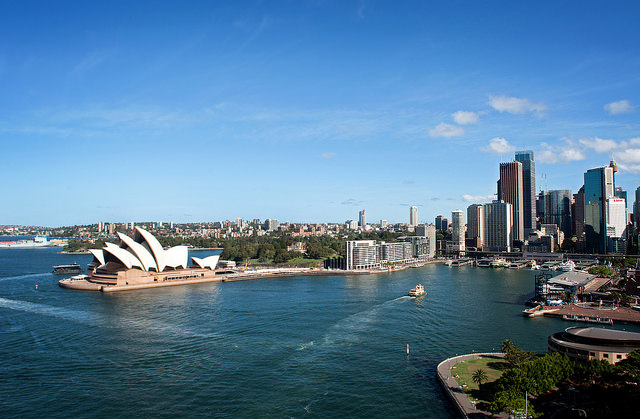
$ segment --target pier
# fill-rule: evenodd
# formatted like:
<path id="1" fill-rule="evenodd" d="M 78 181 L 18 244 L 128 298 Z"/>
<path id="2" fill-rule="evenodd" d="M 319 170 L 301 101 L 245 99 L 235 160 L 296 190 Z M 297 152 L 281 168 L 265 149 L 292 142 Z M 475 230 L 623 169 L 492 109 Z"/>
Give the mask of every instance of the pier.
<path id="1" fill-rule="evenodd" d="M 625 324 L 635 324 L 640 325 L 640 312 L 627 307 L 604 308 L 600 307 L 591 307 L 586 305 L 586 303 L 573 304 L 565 304 L 558 306 L 539 306 L 531 309 L 527 309 L 522 312 L 525 317 L 534 317 L 543 316 L 560 318 L 566 321 L 571 321 L 611 325 L 620 323 Z"/>

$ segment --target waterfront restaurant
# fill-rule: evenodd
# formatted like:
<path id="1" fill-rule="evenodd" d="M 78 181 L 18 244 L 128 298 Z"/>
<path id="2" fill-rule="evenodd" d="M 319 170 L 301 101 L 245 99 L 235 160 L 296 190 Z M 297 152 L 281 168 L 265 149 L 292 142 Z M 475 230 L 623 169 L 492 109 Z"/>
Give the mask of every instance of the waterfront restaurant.
<path id="1" fill-rule="evenodd" d="M 564 354 L 573 359 L 592 360 L 605 360 L 612 364 L 615 364 L 620 361 L 627 358 L 628 354 L 634 350 L 640 349 L 640 333 L 592 327 L 569 327 L 565 331 L 555 333 L 549 336 L 548 341 L 548 348 L 550 353 L 556 352 Z"/>

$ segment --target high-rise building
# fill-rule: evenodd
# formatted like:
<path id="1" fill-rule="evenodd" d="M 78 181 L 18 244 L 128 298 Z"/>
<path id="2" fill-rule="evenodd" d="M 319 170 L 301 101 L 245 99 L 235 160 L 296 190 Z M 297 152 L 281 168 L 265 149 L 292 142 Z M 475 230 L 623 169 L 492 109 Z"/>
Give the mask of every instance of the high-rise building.
<path id="1" fill-rule="evenodd" d="M 635 192 L 635 200 L 633 206 L 633 217 L 635 228 L 640 228 L 640 187 L 638 187 Z"/>
<path id="2" fill-rule="evenodd" d="M 572 232 L 571 213 L 571 202 L 572 196 L 570 190 L 552 190 L 544 192 L 544 206 L 545 206 L 542 224 L 553 224 L 557 225 L 566 237 L 570 237 Z"/>
<path id="3" fill-rule="evenodd" d="M 484 238 L 483 251 L 511 251 L 512 240 L 512 217 L 513 213 L 511 203 L 496 200 L 483 205 L 484 225 Z"/>
<path id="4" fill-rule="evenodd" d="M 266 219 L 264 225 L 265 229 L 268 231 L 274 231 L 278 229 L 279 225 L 279 224 L 278 220 L 274 219 Z"/>
<path id="5" fill-rule="evenodd" d="M 536 203 L 536 218 L 542 221 L 544 216 L 545 203 L 544 202 L 544 191 L 541 190 L 538 194 L 537 196 Z"/>
<path id="6" fill-rule="evenodd" d="M 366 219 L 366 212 L 364 209 L 359 212 L 359 221 L 358 225 L 364 229 L 365 228 L 367 224 Z"/>
<path id="7" fill-rule="evenodd" d="M 472 204 L 467 209 L 467 238 L 479 238 L 481 247 L 484 242 L 484 219 L 483 204 Z"/>
<path id="8" fill-rule="evenodd" d="M 608 199 L 614 197 L 614 174 L 617 170 L 616 163 L 612 161 L 609 166 L 600 167 L 588 170 L 584 175 L 585 215 L 586 250 L 598 253 L 607 253 L 607 222 L 606 224 L 607 211 L 606 207 Z"/>
<path id="9" fill-rule="evenodd" d="M 386 228 L 388 224 L 387 220 L 381 219 L 380 222 L 380 226 L 382 229 Z"/>
<path id="10" fill-rule="evenodd" d="M 410 209 L 409 222 L 409 226 L 414 227 L 418 225 L 418 220 L 417 222 L 418 217 L 417 212 L 418 214 L 418 210 L 416 206 L 411 206 Z"/>
<path id="11" fill-rule="evenodd" d="M 536 229 L 536 207 L 535 184 L 535 167 L 533 151 L 527 150 L 525 151 L 517 151 L 515 154 L 515 160 L 522 163 L 523 181 L 523 215 L 524 235 L 528 236 L 529 232 Z"/>
<path id="12" fill-rule="evenodd" d="M 625 203 L 625 206 L 629 206 L 627 204 L 627 191 L 623 190 L 622 187 L 615 187 L 614 190 L 614 195 L 617 199 L 618 198 L 624 199 Z"/>
<path id="13" fill-rule="evenodd" d="M 498 182 L 498 199 L 511 204 L 512 214 L 512 240 L 524 241 L 525 237 L 524 224 L 524 209 L 523 202 L 524 198 L 523 189 L 523 178 L 522 163 L 516 161 L 505 163 L 500 163 L 500 179 Z"/>
<path id="14" fill-rule="evenodd" d="M 429 258 L 433 258 L 435 256 L 436 248 L 436 228 L 434 224 L 421 224 L 416 227 L 416 236 L 422 237 L 426 237 L 428 239 L 427 244 L 428 244 L 427 255 Z"/>
<path id="15" fill-rule="evenodd" d="M 572 206 L 572 213 L 573 235 L 577 236 L 578 241 L 584 240 L 585 228 L 585 205 L 584 186 L 582 186 L 577 193 L 573 195 L 574 202 Z"/>
<path id="16" fill-rule="evenodd" d="M 625 249 L 626 232 L 627 226 L 626 207 L 626 203 L 625 199 L 612 197 L 607 199 L 607 251 L 613 253 L 624 253 Z"/>
<path id="17" fill-rule="evenodd" d="M 454 251 L 465 251 L 465 229 L 464 212 L 460 210 L 452 211 L 452 245 Z"/>
<path id="18" fill-rule="evenodd" d="M 440 215 L 435 218 L 435 224 L 436 230 L 440 230 L 444 231 L 448 230 L 449 222 L 444 216 Z"/>

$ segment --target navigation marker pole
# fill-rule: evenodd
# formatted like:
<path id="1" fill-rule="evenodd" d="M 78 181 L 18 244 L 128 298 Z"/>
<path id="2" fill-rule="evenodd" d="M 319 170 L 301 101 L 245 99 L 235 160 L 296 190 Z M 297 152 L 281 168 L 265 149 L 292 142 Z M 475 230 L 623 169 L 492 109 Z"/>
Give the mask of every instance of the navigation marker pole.
<path id="1" fill-rule="evenodd" d="M 410 350 L 408 342 L 406 345 L 406 354 L 408 355 L 410 354 Z"/>

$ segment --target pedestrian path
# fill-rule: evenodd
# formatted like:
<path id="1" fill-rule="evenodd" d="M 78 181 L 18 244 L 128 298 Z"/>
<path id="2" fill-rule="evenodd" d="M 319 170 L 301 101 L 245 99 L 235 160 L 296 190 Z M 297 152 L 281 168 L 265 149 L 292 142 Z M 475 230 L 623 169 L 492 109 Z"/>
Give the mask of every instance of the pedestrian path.
<path id="1" fill-rule="evenodd" d="M 465 418 L 483 418 L 487 417 L 500 418 L 508 418 L 508 414 L 504 413 L 496 415 L 477 409 L 474 402 L 472 402 L 462 388 L 451 374 L 451 368 L 457 364 L 471 359 L 475 359 L 488 356 L 503 357 L 504 353 L 477 353 L 457 356 L 445 360 L 440 363 L 437 368 L 437 375 L 439 380 L 445 391 L 450 397 L 453 403 L 457 408 L 460 414 Z"/>

